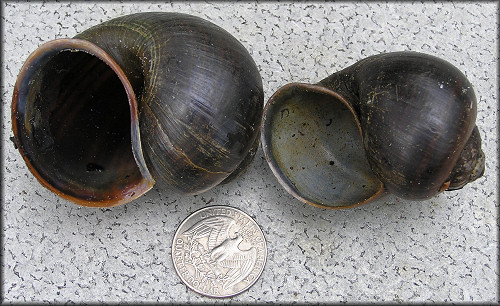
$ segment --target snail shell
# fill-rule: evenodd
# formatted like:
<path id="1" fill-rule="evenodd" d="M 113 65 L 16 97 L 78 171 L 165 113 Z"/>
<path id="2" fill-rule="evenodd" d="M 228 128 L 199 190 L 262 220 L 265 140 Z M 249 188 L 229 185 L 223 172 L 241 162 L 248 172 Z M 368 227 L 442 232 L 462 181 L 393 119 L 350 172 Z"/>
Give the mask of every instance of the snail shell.
<path id="1" fill-rule="evenodd" d="M 301 201 L 325 208 L 351 207 L 369 202 L 388 193 L 393 193 L 407 199 L 427 199 L 444 190 L 458 189 L 480 177 L 484 171 L 484 160 L 479 133 L 475 125 L 476 113 L 476 99 L 472 86 L 463 74 L 451 64 L 434 56 L 413 52 L 395 52 L 368 57 L 341 71 L 333 74 L 316 84 L 291 83 L 280 88 L 270 99 L 265 107 L 262 125 L 262 143 L 265 156 L 274 174 L 286 190 Z"/>
<path id="2" fill-rule="evenodd" d="M 44 186 L 63 197 L 85 206 L 111 206 L 126 203 L 145 193 L 155 184 L 187 194 L 198 194 L 235 177 L 246 168 L 258 146 L 263 103 L 262 81 L 257 66 L 244 46 L 226 31 L 211 23 L 198 17 L 175 13 L 139 13 L 116 18 L 91 28 L 70 39 L 59 39 L 45 43 L 31 54 L 22 68 L 15 86 L 12 105 L 12 118 L 15 143 L 31 171 Z"/>

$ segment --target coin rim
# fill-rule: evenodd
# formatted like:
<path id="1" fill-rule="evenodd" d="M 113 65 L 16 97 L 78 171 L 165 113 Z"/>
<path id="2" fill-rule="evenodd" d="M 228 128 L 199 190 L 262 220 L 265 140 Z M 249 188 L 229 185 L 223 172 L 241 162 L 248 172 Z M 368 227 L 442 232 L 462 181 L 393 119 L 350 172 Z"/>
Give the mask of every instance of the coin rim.
<path id="1" fill-rule="evenodd" d="M 204 207 L 193 212 L 188 215 L 178 226 L 173 236 L 171 246 L 171 260 L 177 275 L 180 279 L 182 283 L 190 289 L 201 295 L 213 298 L 226 298 L 233 297 L 242 293 L 248 290 L 255 284 L 262 274 L 266 265 L 268 252 L 267 251 L 267 242 L 263 231 L 256 221 L 249 215 L 243 211 L 241 209 L 226 205 L 216 205 L 212 206 Z M 249 285 L 243 289 L 239 291 L 229 295 L 213 295 L 205 293 L 193 287 L 184 280 L 180 274 L 176 265 L 174 251 L 175 251 L 174 244 L 179 231 L 188 220 L 194 215 L 208 209 L 213 209 L 216 208 L 226 208 L 233 209 L 237 211 L 245 216 L 250 219 L 259 230 L 263 237 L 264 249 L 265 253 L 263 267 L 255 278 L 253 282 L 249 283 Z"/>

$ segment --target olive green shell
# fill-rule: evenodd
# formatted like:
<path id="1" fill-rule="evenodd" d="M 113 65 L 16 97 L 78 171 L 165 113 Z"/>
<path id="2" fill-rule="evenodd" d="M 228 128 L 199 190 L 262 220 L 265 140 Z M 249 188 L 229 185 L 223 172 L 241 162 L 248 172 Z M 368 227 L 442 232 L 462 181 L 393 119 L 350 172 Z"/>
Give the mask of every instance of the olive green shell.
<path id="1" fill-rule="evenodd" d="M 113 19 L 86 30 L 73 38 L 56 40 L 44 44 L 29 57 L 21 71 L 15 89 L 12 107 L 13 128 L 16 143 L 30 169 L 42 184 L 63 197 L 87 206 L 109 206 L 125 203 L 138 197 L 157 183 L 162 187 L 186 194 L 196 194 L 207 190 L 235 176 L 249 164 L 258 145 L 263 103 L 262 81 L 256 65 L 248 52 L 238 40 L 221 28 L 198 17 L 175 13 L 139 13 Z"/>
<path id="2" fill-rule="evenodd" d="M 291 83 L 280 88 L 270 99 L 265 108 L 262 126 L 262 142 L 266 158 L 273 172 L 286 190 L 302 201 L 326 208 L 350 207 L 368 202 L 389 192 L 408 199 L 427 199 L 446 189 L 457 189 L 481 176 L 484 171 L 484 159 L 478 130 L 475 126 L 476 112 L 476 99 L 472 86 L 464 75 L 456 67 L 437 57 L 415 52 L 396 52 L 372 56 L 330 76 L 316 84 Z"/>

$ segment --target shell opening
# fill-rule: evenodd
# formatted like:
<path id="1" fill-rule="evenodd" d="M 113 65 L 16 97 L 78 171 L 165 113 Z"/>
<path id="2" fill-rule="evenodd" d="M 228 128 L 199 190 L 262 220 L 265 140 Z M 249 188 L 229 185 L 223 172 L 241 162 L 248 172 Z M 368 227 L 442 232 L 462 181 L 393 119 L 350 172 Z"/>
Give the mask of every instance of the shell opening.
<path id="1" fill-rule="evenodd" d="M 351 108 L 336 94 L 318 86 L 297 83 L 281 88 L 269 101 L 264 112 L 263 141 L 264 152 L 275 175 L 288 192 L 304 202 L 325 208 L 337 208 L 353 206 L 364 203 L 383 192 L 383 185 L 372 173 L 364 152 L 359 126 Z"/>
<path id="2" fill-rule="evenodd" d="M 146 182 L 136 161 L 132 148 L 131 116 L 135 115 L 130 110 L 128 93 L 116 72 L 102 59 L 87 52 L 79 51 L 65 47 L 57 48 L 31 57 L 19 77 L 14 97 L 13 110 L 14 131 L 23 156 L 32 172 L 45 186 L 64 197 L 86 206 L 110 206 L 127 202 L 148 190 L 150 183 Z"/>

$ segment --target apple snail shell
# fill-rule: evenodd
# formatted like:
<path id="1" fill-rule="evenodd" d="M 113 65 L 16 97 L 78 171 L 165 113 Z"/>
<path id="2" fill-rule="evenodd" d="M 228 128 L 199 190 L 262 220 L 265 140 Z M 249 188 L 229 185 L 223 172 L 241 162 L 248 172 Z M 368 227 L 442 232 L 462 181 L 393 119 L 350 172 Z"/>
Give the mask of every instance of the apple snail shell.
<path id="1" fill-rule="evenodd" d="M 364 204 L 390 192 L 407 199 L 427 199 L 444 190 L 458 189 L 480 177 L 484 171 L 484 155 L 481 149 L 481 140 L 475 123 L 476 115 L 476 99 L 472 86 L 464 75 L 450 63 L 433 56 L 415 52 L 404 51 L 371 56 L 324 79 L 316 84 L 291 83 L 280 88 L 269 100 L 264 109 L 261 140 L 265 156 L 275 176 L 287 191 L 303 202 L 325 208 L 344 208 Z"/>
<path id="2" fill-rule="evenodd" d="M 93 27 L 70 39 L 59 39 L 45 43 L 31 54 L 22 68 L 15 86 L 12 105 L 14 141 L 30 170 L 44 186 L 63 197 L 85 206 L 111 206 L 126 203 L 145 193 L 156 183 L 186 194 L 200 193 L 236 176 L 249 164 L 258 145 L 263 104 L 263 91 L 261 78 L 257 66 L 244 46 L 225 30 L 201 18 L 180 13 L 138 13 L 113 19 Z"/>

